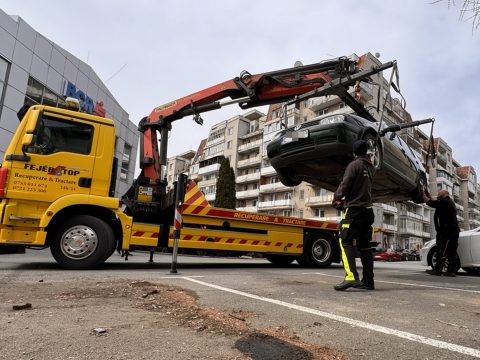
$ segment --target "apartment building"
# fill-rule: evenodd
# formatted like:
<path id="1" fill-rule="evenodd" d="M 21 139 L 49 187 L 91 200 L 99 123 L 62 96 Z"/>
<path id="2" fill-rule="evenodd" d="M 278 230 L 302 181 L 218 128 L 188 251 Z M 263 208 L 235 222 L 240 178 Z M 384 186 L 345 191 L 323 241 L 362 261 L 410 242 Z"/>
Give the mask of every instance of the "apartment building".
<path id="1" fill-rule="evenodd" d="M 178 175 L 182 173 L 188 175 L 190 171 L 190 168 L 192 164 L 192 160 L 195 158 L 196 152 L 192 150 L 190 150 L 181 154 L 171 157 L 167 159 L 167 167 L 166 174 L 168 183 L 167 190 L 173 189 L 173 184 L 177 179 Z"/>
<path id="2" fill-rule="evenodd" d="M 218 123 L 211 127 L 208 137 L 197 154 L 190 169 L 190 177 L 196 180 L 201 191 L 203 191 L 208 201 L 215 203 L 216 187 L 220 166 L 224 158 L 228 158 L 237 178 L 237 191 L 245 193 L 239 195 L 243 202 L 239 207 L 250 207 L 252 211 L 257 204 L 254 197 L 247 195 L 248 191 L 258 191 L 260 175 L 260 151 L 261 145 L 256 138 L 260 135 L 265 115 L 256 109 L 246 113 Z"/>
<path id="3" fill-rule="evenodd" d="M 462 229 L 467 230 L 480 226 L 480 212 L 478 204 L 478 186 L 476 173 L 473 167 L 469 166 L 459 166 L 455 168 L 456 178 L 459 184 L 458 201 L 463 207 L 463 222 L 459 222 Z"/>

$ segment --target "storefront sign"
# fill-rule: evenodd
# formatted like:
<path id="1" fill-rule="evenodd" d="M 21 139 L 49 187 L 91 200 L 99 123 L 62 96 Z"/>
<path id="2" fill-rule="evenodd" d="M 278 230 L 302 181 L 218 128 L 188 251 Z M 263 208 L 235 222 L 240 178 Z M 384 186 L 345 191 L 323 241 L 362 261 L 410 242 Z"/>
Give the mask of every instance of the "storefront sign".
<path id="1" fill-rule="evenodd" d="M 65 88 L 64 95 L 67 97 L 72 97 L 78 99 L 80 103 L 80 111 L 99 116 L 105 117 L 106 111 L 103 106 L 103 101 L 95 102 L 81 90 L 77 89 L 75 85 L 69 81 L 65 81 Z"/>

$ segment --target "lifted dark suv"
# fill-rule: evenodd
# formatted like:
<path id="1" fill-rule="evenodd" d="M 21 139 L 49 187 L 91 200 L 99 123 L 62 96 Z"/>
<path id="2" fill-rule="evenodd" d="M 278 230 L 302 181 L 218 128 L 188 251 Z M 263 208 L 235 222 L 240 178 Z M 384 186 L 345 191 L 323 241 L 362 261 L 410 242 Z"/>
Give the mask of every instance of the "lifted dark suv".
<path id="1" fill-rule="evenodd" d="M 353 158 L 352 148 L 353 142 L 360 138 L 368 142 L 368 152 L 376 169 L 376 173 L 372 185 L 372 194 L 374 202 L 382 202 L 412 200 L 418 203 L 423 202 L 422 195 L 427 182 L 424 168 L 420 159 L 401 138 L 394 133 L 384 137 L 379 136 L 385 128 L 378 129 L 379 124 L 351 114 L 339 114 L 320 117 L 296 126 L 280 131 L 267 146 L 267 153 L 272 165 L 277 172 L 280 180 L 284 185 L 295 186 L 304 181 L 331 191 L 335 191 L 342 179 L 345 168 Z"/>

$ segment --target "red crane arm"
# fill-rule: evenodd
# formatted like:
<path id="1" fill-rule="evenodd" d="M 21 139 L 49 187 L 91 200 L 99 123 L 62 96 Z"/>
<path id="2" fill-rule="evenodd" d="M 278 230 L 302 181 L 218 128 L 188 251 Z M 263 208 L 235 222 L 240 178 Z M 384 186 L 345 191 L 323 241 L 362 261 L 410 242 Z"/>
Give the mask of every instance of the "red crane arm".
<path id="1" fill-rule="evenodd" d="M 362 112 L 362 105 L 357 104 L 347 91 L 349 87 L 373 74 L 392 66 L 392 62 L 373 67 L 364 71 L 367 54 L 355 60 L 345 57 L 313 64 L 253 75 L 244 71 L 237 77 L 154 108 L 152 112 L 139 123 L 139 130 L 144 134 L 141 139 L 140 162 L 143 179 L 153 185 L 164 183 L 162 168 L 167 163 L 167 153 L 168 133 L 171 129 L 171 122 L 193 114 L 195 122 L 202 124 L 200 113 L 213 110 L 237 102 L 242 109 L 269 104 L 302 100 L 311 97 L 335 94 L 344 99 L 349 106 L 353 106 L 355 111 Z M 160 149 L 158 145 L 157 130 L 160 132 Z M 220 102 L 224 98 L 230 98 L 231 100 Z M 364 116 L 370 116 L 366 110 Z"/>

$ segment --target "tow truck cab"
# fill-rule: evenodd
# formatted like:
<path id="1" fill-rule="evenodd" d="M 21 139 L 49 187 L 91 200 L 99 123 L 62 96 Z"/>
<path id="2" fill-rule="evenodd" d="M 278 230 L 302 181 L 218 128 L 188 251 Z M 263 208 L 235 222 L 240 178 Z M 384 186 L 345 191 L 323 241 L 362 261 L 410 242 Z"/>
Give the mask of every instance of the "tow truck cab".
<path id="1" fill-rule="evenodd" d="M 65 218 L 66 212 L 73 213 L 80 207 L 91 207 L 91 211 L 95 212 L 99 205 L 118 210 L 119 200 L 113 197 L 115 183 L 114 162 L 115 131 L 113 120 L 60 108 L 37 105 L 29 108 L 23 117 L 6 151 L 0 170 L 0 241 L 6 244 L 24 244 L 42 246 L 46 244 L 46 228 L 53 222 Z"/>

